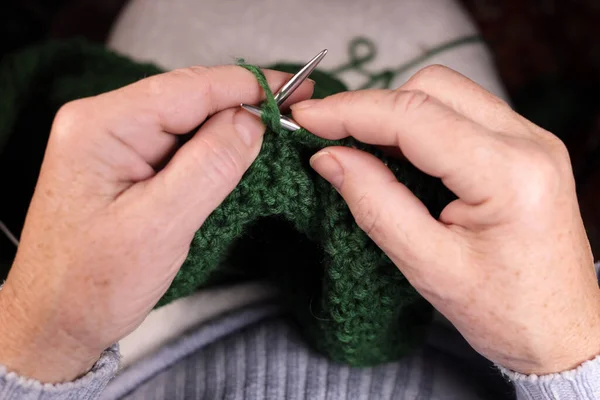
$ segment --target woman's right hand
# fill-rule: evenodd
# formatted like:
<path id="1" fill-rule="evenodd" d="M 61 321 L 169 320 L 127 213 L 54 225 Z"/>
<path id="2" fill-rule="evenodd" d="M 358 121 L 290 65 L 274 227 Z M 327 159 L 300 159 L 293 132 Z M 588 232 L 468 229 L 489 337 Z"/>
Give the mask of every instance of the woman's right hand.
<path id="1" fill-rule="evenodd" d="M 194 235 L 207 218 L 232 191 L 259 153 L 265 128 L 261 121 L 238 107 L 239 103 L 259 103 L 264 93 L 252 73 L 238 66 L 206 67 L 197 66 L 155 75 L 116 90 L 65 104 L 55 118 L 35 192 L 29 208 L 17 255 L 0 296 L 0 363 L 13 372 L 47 383 L 70 381 L 86 373 L 96 362 L 104 350 L 136 329 L 167 290 L 186 257 Z M 284 84 L 291 76 L 280 72 L 265 71 L 269 84 L 276 88 Z M 287 102 L 309 98 L 314 85 L 306 81 Z M 195 135 L 182 145 L 178 138 L 193 130 Z"/>
<path id="2" fill-rule="evenodd" d="M 443 210 L 439 220 L 433 218 L 422 203 L 375 157 L 355 149 L 336 147 L 324 149 L 312 157 L 312 165 L 321 175 L 335 186 L 347 202 L 358 223 L 389 256 L 417 290 L 454 324 L 475 349 L 492 361 L 519 372 L 541 374 L 568 370 L 600 354 L 600 292 L 594 271 L 592 255 L 580 215 L 568 153 L 560 139 L 516 114 L 507 104 L 463 76 L 444 67 L 434 66 L 422 70 L 398 90 L 374 90 L 343 93 L 321 100 L 310 100 L 293 105 L 293 116 L 300 124 L 319 136 L 330 139 L 352 136 L 361 141 L 378 145 L 398 146 L 406 158 L 425 173 L 439 178 L 459 197 Z"/>

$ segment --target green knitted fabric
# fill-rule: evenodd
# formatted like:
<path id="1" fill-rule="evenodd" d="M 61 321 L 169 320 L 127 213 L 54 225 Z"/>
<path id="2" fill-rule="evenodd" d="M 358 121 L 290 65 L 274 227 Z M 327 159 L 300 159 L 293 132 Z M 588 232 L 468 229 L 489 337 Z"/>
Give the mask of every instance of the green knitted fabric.
<path id="1" fill-rule="evenodd" d="M 334 142 L 323 140 L 302 129 L 292 133 L 282 130 L 278 122 L 279 113 L 263 75 L 257 67 L 243 65 L 254 74 L 266 93 L 264 122 L 268 127 L 261 152 L 236 189 L 208 219 L 194 237 L 188 257 L 159 306 L 209 285 L 248 279 L 267 278 L 280 287 L 299 329 L 313 346 L 333 360 L 357 366 L 370 365 L 399 358 L 415 347 L 422 340 L 431 317 L 431 308 L 415 291 L 391 262 L 356 224 L 345 203 L 336 191 L 310 168 L 308 160 L 319 149 L 332 144 L 351 146 L 371 152 L 385 161 L 400 181 L 408 186 L 436 216 L 450 198 L 439 182 L 422 174 L 408 164 L 388 159 L 375 148 L 350 139 Z M 15 137 L 26 134 L 31 136 L 25 143 L 46 140 L 52 117 L 60 105 L 70 100 L 106 91 L 158 72 L 158 67 L 142 65 L 80 41 L 46 43 L 5 58 L 0 64 L 0 151 L 3 139 L 11 153 L 27 151 Z M 312 77 L 316 82 L 316 98 L 346 90 L 343 84 L 327 74 L 318 71 Z"/>

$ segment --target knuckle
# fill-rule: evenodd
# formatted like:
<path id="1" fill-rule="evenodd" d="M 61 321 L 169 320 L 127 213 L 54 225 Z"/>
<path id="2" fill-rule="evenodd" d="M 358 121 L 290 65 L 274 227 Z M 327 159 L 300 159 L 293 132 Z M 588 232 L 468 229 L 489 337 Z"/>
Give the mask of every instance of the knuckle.
<path id="1" fill-rule="evenodd" d="M 336 100 L 335 105 L 339 108 L 342 106 L 348 108 L 350 108 L 358 102 L 356 101 L 360 101 L 360 95 L 356 92 L 349 91 L 345 92 L 342 92 L 335 95 Z"/>
<path id="2" fill-rule="evenodd" d="M 341 125 L 343 132 L 353 132 L 353 127 L 351 122 L 351 118 L 348 118 L 348 112 L 357 108 L 361 108 L 362 104 L 361 103 L 364 99 L 356 92 L 349 91 L 336 94 L 329 99 L 336 99 L 330 104 L 332 105 L 331 110 L 337 123 Z M 374 101 L 376 102 L 379 100 L 375 96 Z"/>
<path id="3" fill-rule="evenodd" d="M 89 119 L 91 114 L 91 110 L 88 106 L 88 99 L 79 99 L 67 103 L 60 107 L 54 118 L 52 129 L 52 137 L 54 141 L 58 139 L 62 140 L 70 138 L 74 133 L 81 129 L 82 124 L 86 123 Z"/>
<path id="4" fill-rule="evenodd" d="M 557 166 L 556 160 L 548 153 L 540 150 L 541 151 L 534 152 L 535 156 L 533 158 L 531 162 L 531 168 L 534 172 L 534 176 L 541 182 L 547 185 L 551 185 L 554 184 L 559 176 L 559 170 Z"/>
<path id="5" fill-rule="evenodd" d="M 191 66 L 189 67 L 179 68 L 163 74 L 156 75 L 148 79 L 148 90 L 151 95 L 161 95 L 169 90 L 169 89 L 173 84 L 173 82 L 193 82 L 194 86 L 202 86 L 197 90 L 206 91 L 210 80 L 207 76 L 210 72 L 210 68 L 201 66 Z"/>
<path id="6" fill-rule="evenodd" d="M 556 162 L 550 154 L 538 146 L 533 147 L 526 152 L 521 152 L 515 158 L 512 169 L 512 179 L 514 183 L 514 190 L 518 192 L 522 203 L 526 203 L 531 206 L 535 207 L 546 202 L 549 196 L 557 191 L 561 180 L 560 170 Z"/>
<path id="7" fill-rule="evenodd" d="M 211 96 L 212 90 L 212 79 L 211 75 L 213 71 L 210 67 L 200 66 L 192 66 L 180 69 L 179 73 L 185 78 L 192 81 L 192 82 L 197 89 L 207 100 L 207 104 L 214 105 L 215 99 Z"/>
<path id="8" fill-rule="evenodd" d="M 180 75 L 184 77 L 193 77 L 191 78 L 203 77 L 209 74 L 210 73 L 210 69 L 209 67 L 201 66 L 191 66 L 187 67 L 181 68 L 174 70 L 174 74 Z"/>
<path id="9" fill-rule="evenodd" d="M 369 194 L 365 193 L 358 199 L 353 208 L 353 214 L 357 225 L 371 237 L 375 237 L 381 232 L 380 225 L 381 220 L 378 208 L 373 206 L 373 203 Z"/>
<path id="10" fill-rule="evenodd" d="M 412 113 L 421 109 L 428 103 L 431 101 L 431 97 L 425 92 L 418 90 L 412 90 L 406 91 L 400 90 L 392 91 L 391 104 L 392 112 L 397 112 L 405 114 Z"/>
<path id="11" fill-rule="evenodd" d="M 568 149 L 564 142 L 556 136 L 548 132 L 548 139 L 550 150 L 556 157 L 559 161 L 569 166 L 569 168 L 571 164 L 570 155 Z"/>
<path id="12" fill-rule="evenodd" d="M 414 74 L 409 80 L 411 84 L 432 80 L 438 80 L 446 76 L 451 73 L 455 73 L 452 70 L 442 65 L 437 64 L 433 64 L 423 68 Z"/>
<path id="13" fill-rule="evenodd" d="M 219 142 L 201 138 L 201 145 L 202 151 L 196 151 L 194 155 L 197 164 L 204 166 L 208 178 L 212 183 L 220 185 L 224 183 L 229 184 L 235 184 L 241 177 L 244 171 L 243 164 L 244 166 L 243 158 L 237 149 L 233 146 L 229 146 Z"/>
<path id="14" fill-rule="evenodd" d="M 148 78 L 146 82 L 147 84 L 147 90 L 150 95 L 160 96 L 164 93 L 169 84 L 170 77 L 179 77 L 179 72 L 175 70 L 167 73 L 165 73 Z"/>
<path id="15" fill-rule="evenodd" d="M 491 108 L 497 113 L 505 114 L 506 115 L 510 115 L 514 120 L 515 112 L 509 103 L 501 98 L 495 95 L 486 92 L 485 100 L 489 102 Z"/>

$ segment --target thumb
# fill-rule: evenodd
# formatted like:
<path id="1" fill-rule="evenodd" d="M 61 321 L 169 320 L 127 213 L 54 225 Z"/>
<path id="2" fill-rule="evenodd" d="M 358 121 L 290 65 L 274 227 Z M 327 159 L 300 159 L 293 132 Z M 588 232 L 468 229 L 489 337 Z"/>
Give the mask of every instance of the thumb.
<path id="1" fill-rule="evenodd" d="M 180 233 L 191 235 L 198 230 L 207 217 L 213 212 L 234 189 L 259 153 L 265 128 L 259 119 L 242 110 L 229 109 L 218 113 L 208 120 L 188 142 L 178 150 L 167 166 L 156 175 L 150 184 L 152 206 L 154 210 L 167 210 L 174 224 L 184 231 Z"/>
<path id="2" fill-rule="evenodd" d="M 330 147 L 314 155 L 311 160 L 311 166 L 337 189 L 346 201 L 357 223 L 403 272 L 410 281 L 418 277 L 420 266 L 425 265 L 429 266 L 435 264 L 432 254 L 440 254 L 440 246 L 444 246 L 450 233 L 444 226 L 432 217 L 422 202 L 405 186 L 399 182 L 391 171 L 377 158 L 367 153 L 354 149 L 342 147 Z"/>

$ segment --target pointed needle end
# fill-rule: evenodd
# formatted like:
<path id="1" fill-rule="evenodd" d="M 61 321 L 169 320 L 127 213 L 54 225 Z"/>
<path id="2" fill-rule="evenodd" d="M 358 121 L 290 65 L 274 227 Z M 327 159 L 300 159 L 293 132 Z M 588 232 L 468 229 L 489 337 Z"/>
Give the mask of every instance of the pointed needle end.
<path id="1" fill-rule="evenodd" d="M 259 108 L 258 107 L 246 104 L 241 104 L 240 107 L 252 114 L 260 117 L 262 116 L 262 110 Z"/>
<path id="2" fill-rule="evenodd" d="M 320 63 L 323 58 L 327 55 L 328 51 L 327 49 L 324 49 L 313 58 L 308 64 L 308 65 L 312 65 L 314 66 L 313 69 Z"/>

